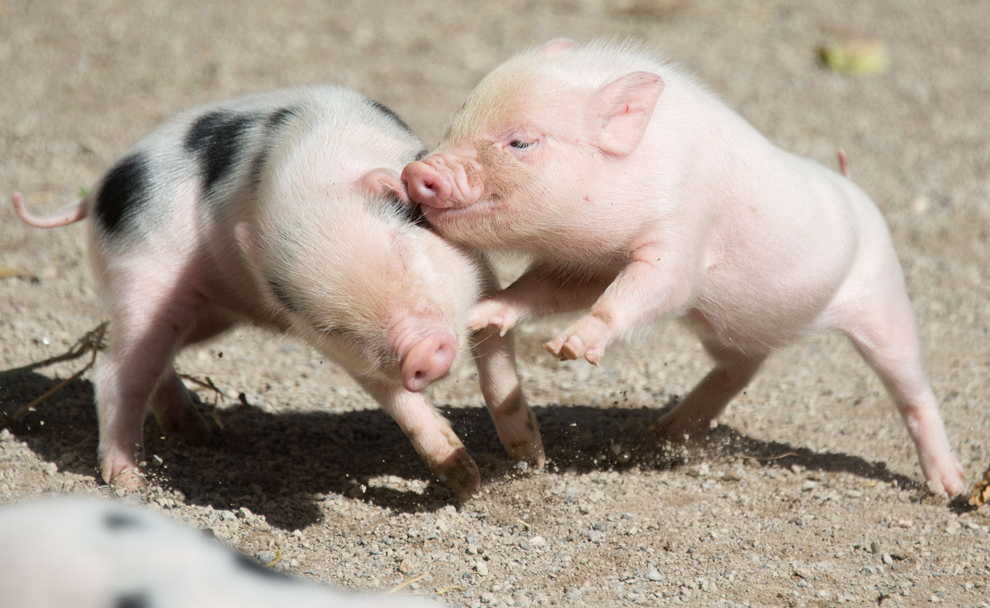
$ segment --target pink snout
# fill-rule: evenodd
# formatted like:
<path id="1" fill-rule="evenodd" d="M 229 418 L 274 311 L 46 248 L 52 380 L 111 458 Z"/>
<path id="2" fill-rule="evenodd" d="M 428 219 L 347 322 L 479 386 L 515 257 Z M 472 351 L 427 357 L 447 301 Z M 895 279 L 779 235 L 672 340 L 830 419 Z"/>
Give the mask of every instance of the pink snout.
<path id="1" fill-rule="evenodd" d="M 452 188 L 447 179 L 431 166 L 421 161 L 414 161 L 406 166 L 401 175 L 401 179 L 407 190 L 409 198 L 415 203 L 427 206 L 440 208 L 448 206 L 450 200 Z"/>
<path id="2" fill-rule="evenodd" d="M 429 384 L 447 374 L 457 355 L 457 343 L 453 336 L 444 331 L 437 331 L 428 334 L 418 341 L 411 345 L 406 353 L 400 353 L 400 367 L 403 386 L 407 390 L 413 392 L 420 392 L 426 389 Z"/>

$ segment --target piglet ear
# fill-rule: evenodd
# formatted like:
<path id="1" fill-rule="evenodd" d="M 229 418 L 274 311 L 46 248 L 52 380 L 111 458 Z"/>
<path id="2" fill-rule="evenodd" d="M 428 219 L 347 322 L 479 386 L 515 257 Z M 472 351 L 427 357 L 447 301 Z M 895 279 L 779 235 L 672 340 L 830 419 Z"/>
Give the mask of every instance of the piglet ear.
<path id="1" fill-rule="evenodd" d="M 595 93 L 592 99 L 592 118 L 595 122 L 591 125 L 593 134 L 597 131 L 597 145 L 605 153 L 616 156 L 627 156 L 635 150 L 642 139 L 664 85 L 659 76 L 650 72 L 640 71 L 624 76 L 604 86 Z"/>
<path id="2" fill-rule="evenodd" d="M 359 182 L 359 186 L 373 196 L 381 196 L 389 194 L 394 194 L 402 203 L 409 203 L 408 195 L 397 173 L 391 170 L 384 168 L 377 168 L 370 171 L 360 178 Z"/>
<path id="3" fill-rule="evenodd" d="M 551 41 L 545 45 L 541 51 L 542 54 L 551 55 L 566 51 L 576 47 L 576 42 L 568 39 L 557 39 Z"/>
<path id="4" fill-rule="evenodd" d="M 262 245 L 260 239 L 257 234 L 248 222 L 240 222 L 235 227 L 235 232 L 238 243 L 252 265 L 257 269 L 262 268 Z"/>

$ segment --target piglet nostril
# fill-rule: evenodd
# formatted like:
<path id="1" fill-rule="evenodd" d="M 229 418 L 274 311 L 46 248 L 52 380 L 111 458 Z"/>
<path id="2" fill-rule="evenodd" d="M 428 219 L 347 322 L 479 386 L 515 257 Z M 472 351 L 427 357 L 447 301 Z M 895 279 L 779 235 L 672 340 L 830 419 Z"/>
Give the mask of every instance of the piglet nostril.
<path id="1" fill-rule="evenodd" d="M 419 392 L 423 390 L 432 382 L 446 375 L 451 366 L 456 358 L 457 347 L 456 342 L 452 336 L 446 332 L 435 332 L 422 339 L 410 348 L 403 358 L 401 365 L 401 372 L 404 387 L 411 392 Z"/>
<path id="2" fill-rule="evenodd" d="M 431 206 L 440 206 L 446 203 L 445 199 L 449 197 L 449 189 L 446 185 L 442 176 L 438 174 L 434 168 L 422 161 L 415 161 L 406 166 L 402 173 L 401 178 L 409 194 L 410 199 L 414 202 Z"/>
<path id="3" fill-rule="evenodd" d="M 418 185 L 417 189 L 421 198 L 435 198 L 438 189 L 434 181 L 427 179 L 423 179 Z"/>

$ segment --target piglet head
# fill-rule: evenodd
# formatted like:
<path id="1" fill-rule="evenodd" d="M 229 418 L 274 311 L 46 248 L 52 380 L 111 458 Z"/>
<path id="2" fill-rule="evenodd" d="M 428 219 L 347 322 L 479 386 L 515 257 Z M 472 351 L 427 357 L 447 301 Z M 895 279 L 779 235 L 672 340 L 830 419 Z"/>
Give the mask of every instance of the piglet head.
<path id="1" fill-rule="evenodd" d="M 238 236 L 262 280 L 261 291 L 268 294 L 269 305 L 315 347 L 356 376 L 400 385 L 415 393 L 447 375 L 467 340 L 467 311 L 479 296 L 473 259 L 431 231 L 417 225 L 401 202 L 406 196 L 396 173 L 378 168 L 358 179 L 352 188 L 333 192 L 328 200 L 307 204 L 305 215 L 287 222 L 284 212 L 292 203 L 282 202 L 282 214 L 265 222 L 263 217 L 238 226 Z"/>
<path id="2" fill-rule="evenodd" d="M 623 170 L 623 161 L 637 152 L 664 86 L 660 76 L 644 71 L 610 73 L 595 62 L 594 50 L 581 49 L 569 41 L 554 41 L 543 49 L 518 55 L 487 75 L 452 119 L 436 153 L 406 166 L 401 176 L 411 202 L 421 205 L 424 215 L 443 235 L 459 243 L 482 248 L 526 249 L 526 245 L 547 237 L 547 227 L 568 222 L 575 214 L 574 206 L 599 196 L 608 183 L 614 183 L 609 173 Z"/>

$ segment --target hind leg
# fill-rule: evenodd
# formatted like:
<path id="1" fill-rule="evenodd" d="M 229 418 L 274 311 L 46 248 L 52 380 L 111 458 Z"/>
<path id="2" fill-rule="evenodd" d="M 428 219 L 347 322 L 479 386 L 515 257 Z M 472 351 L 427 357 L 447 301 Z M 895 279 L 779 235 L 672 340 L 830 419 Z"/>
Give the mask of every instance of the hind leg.
<path id="1" fill-rule="evenodd" d="M 110 342 L 105 356 L 99 361 L 96 372 L 96 394 L 100 433 L 99 451 L 103 479 L 128 489 L 135 489 L 143 485 L 137 465 L 143 458 L 143 423 L 149 401 L 154 393 L 160 408 L 162 402 L 174 403 L 175 388 L 172 361 L 191 325 L 195 309 L 202 299 L 195 294 L 183 294 L 168 286 L 154 285 L 133 285 L 124 293 L 116 293 L 111 303 L 112 321 Z"/>
<path id="2" fill-rule="evenodd" d="M 863 358 L 879 376 L 892 400 L 900 413 L 917 450 L 920 463 L 929 486 L 935 493 L 948 493 L 951 497 L 965 491 L 964 471 L 952 453 L 938 408 L 937 402 L 924 370 L 913 310 L 901 283 L 897 285 L 884 285 L 882 291 L 873 290 L 869 297 L 845 301 L 837 327 L 848 335 Z"/>
<path id="3" fill-rule="evenodd" d="M 150 407 L 166 434 L 190 445 L 205 446 L 211 444 L 211 435 L 207 424 L 193 405 L 193 393 L 187 389 L 172 366 L 170 365 L 160 380 L 151 398 Z M 203 341 L 219 335 L 238 323 L 239 318 L 232 314 L 222 310 L 216 310 L 209 308 L 198 312 L 193 327 L 184 339 L 183 346 Z"/>
<path id="4" fill-rule="evenodd" d="M 755 355 L 747 354 L 712 343 L 707 342 L 703 345 L 716 362 L 716 366 L 705 377 L 673 410 L 655 423 L 650 430 L 670 441 L 680 441 L 700 437 L 707 433 L 713 420 L 721 413 L 732 399 L 736 395 L 748 384 L 763 362 L 765 355 Z"/>

